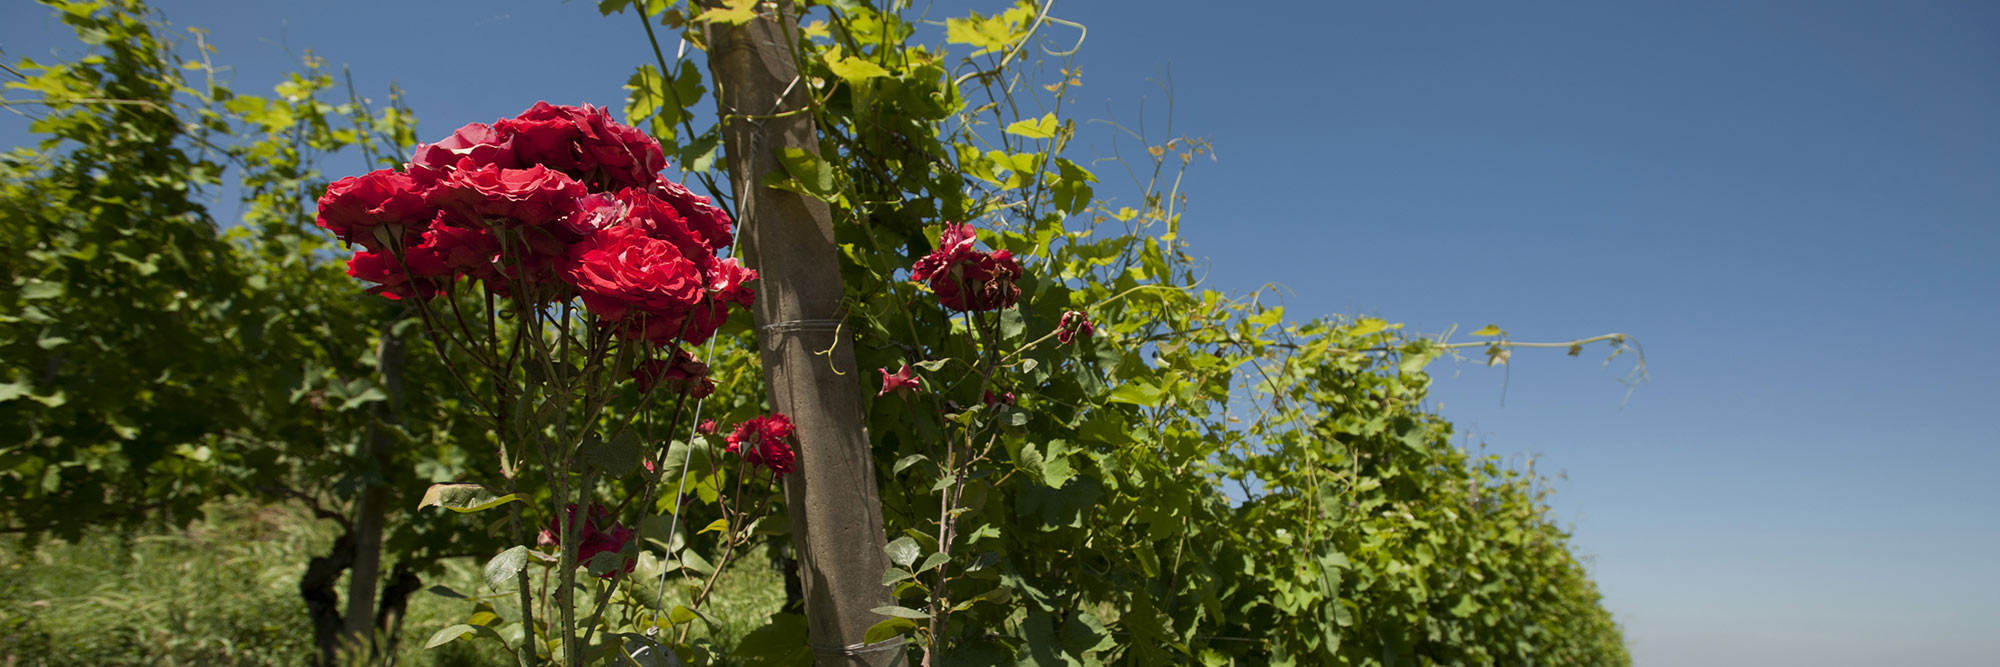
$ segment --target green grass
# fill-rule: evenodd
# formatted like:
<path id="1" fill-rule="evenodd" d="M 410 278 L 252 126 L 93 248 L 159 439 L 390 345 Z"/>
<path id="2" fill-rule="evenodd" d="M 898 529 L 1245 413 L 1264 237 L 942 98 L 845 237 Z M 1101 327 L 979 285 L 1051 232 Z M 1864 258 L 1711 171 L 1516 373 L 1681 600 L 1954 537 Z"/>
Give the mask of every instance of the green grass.
<path id="1" fill-rule="evenodd" d="M 82 665 L 303 665 L 313 661 L 313 637 L 297 587 L 308 558 L 325 552 L 336 536 L 331 523 L 313 520 L 295 507 L 218 502 L 186 530 L 133 534 L 109 530 L 94 531 L 76 543 L 48 541 L 33 545 L 20 536 L 0 537 L 0 664 L 12 667 Z M 697 630 L 727 648 L 761 625 L 784 602 L 782 581 L 759 550 L 747 554 L 726 572 L 707 610 L 718 626 Z M 471 603 L 420 591 L 412 596 L 395 665 L 499 665 L 512 659 L 490 642 L 459 641 L 426 651 L 421 646 L 434 632 L 471 616 Z M 425 577 L 424 588 L 440 584 L 469 594 L 481 588 L 478 562 L 463 558 L 446 564 L 446 574 Z M 635 587 L 654 591 L 649 582 Z"/>

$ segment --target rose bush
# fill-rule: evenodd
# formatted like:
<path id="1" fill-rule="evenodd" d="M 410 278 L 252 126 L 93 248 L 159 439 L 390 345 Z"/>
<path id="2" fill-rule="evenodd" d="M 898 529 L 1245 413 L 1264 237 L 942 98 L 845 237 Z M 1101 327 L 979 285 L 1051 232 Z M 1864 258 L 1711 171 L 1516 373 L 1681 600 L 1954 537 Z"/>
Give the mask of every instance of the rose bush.
<path id="1" fill-rule="evenodd" d="M 318 224 L 342 240 L 363 247 L 350 261 L 350 275 L 378 285 L 371 290 L 389 298 L 435 298 L 461 277 L 478 281 L 502 296 L 527 295 L 538 302 L 577 296 L 603 326 L 659 346 L 706 341 L 727 317 L 729 305 L 749 306 L 755 294 L 745 286 L 756 273 L 714 254 L 728 247 L 733 223 L 718 207 L 656 173 L 666 165 L 658 144 L 639 131 L 612 121 L 604 109 L 537 104 L 516 118 L 463 126 L 445 141 L 421 146 L 403 171 L 383 170 L 334 182 L 319 200 Z"/>

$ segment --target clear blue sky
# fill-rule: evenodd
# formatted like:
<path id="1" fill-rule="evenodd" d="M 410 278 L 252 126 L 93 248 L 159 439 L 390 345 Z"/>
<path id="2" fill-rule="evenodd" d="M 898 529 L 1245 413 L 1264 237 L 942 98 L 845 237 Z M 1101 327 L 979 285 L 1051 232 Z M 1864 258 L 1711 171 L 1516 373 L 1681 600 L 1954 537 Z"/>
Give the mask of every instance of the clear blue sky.
<path id="1" fill-rule="evenodd" d="M 1567 472 L 1555 501 L 1643 665 L 2000 665 L 2000 504 L 1990 482 L 2000 464 L 2000 354 L 1991 342 L 2000 320 L 2000 4 L 1982 2 L 1304 3 L 1236 8 L 1216 2 L 1068 2 L 1055 14 L 1089 25 L 1079 109 L 1089 116 L 1164 121 L 1165 98 L 1150 80 L 1171 67 L 1176 132 L 1213 139 L 1221 160 L 1196 164 L 1184 234 L 1224 288 L 1287 284 L 1294 314 L 1374 314 L 1427 331 L 1497 322 L 1523 341 L 1629 331 L 1645 344 L 1654 378 L 1623 405 L 1622 365 L 1520 352 L 1502 403 L 1501 371 L 1437 366 L 1442 411 L 1498 454 L 1539 453 L 1544 472 Z M 538 99 L 618 105 L 630 68 L 651 58 L 633 17 L 598 18 L 591 2 L 158 2 L 178 24 L 210 27 L 242 90 L 267 89 L 287 66 L 278 41 L 351 65 L 366 90 L 400 80 L 434 140 L 459 124 L 514 114 Z M 40 55 L 67 37 L 41 8 L 14 1 L 0 11 L 0 46 L 12 57 Z M 1001 6 L 956 2 L 933 9 L 934 18 Z M 20 122 L 0 117 L 0 141 L 18 143 Z M 1087 137 L 1081 150 L 1108 149 L 1108 134 Z"/>

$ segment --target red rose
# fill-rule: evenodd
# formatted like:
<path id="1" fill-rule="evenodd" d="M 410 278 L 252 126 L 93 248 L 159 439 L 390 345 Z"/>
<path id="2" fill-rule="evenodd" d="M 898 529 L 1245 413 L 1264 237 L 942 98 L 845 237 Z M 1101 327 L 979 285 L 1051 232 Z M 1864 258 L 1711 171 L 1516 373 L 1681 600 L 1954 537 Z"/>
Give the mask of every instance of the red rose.
<path id="1" fill-rule="evenodd" d="M 439 294 L 450 282 L 451 273 L 437 253 L 428 248 L 414 247 L 407 250 L 400 260 L 390 251 L 358 251 L 349 262 L 348 276 L 379 284 L 367 290 L 393 300 L 414 296 L 427 299 Z"/>
<path id="2" fill-rule="evenodd" d="M 567 508 L 568 518 L 577 529 L 577 563 L 586 565 L 598 553 L 621 553 L 634 536 L 634 531 L 611 520 L 608 509 L 594 503 L 589 506 L 588 516 L 578 525 L 577 506 L 571 503 Z M 559 546 L 562 526 L 558 518 L 552 518 L 547 528 L 538 535 L 538 543 L 542 546 Z M 627 559 L 622 572 L 631 573 L 636 567 L 635 559 Z M 618 569 L 600 575 L 601 579 L 618 575 Z"/>
<path id="3" fill-rule="evenodd" d="M 709 370 L 706 365 L 696 360 L 687 351 L 676 348 L 671 358 L 646 360 L 630 373 L 641 393 L 652 393 L 656 385 L 667 394 L 684 394 L 690 398 L 701 399 L 713 393 L 715 386 L 713 380 L 707 377 Z"/>
<path id="4" fill-rule="evenodd" d="M 726 213 L 712 204 L 708 197 L 696 195 L 680 184 L 663 178 L 656 178 L 652 189 L 654 194 L 674 207 L 687 223 L 688 228 L 698 235 L 712 251 L 729 246 L 732 240 L 732 222 Z"/>
<path id="5" fill-rule="evenodd" d="M 639 230 L 628 227 L 612 227 L 570 246 L 568 262 L 563 270 L 564 279 L 579 291 L 589 311 L 609 321 L 622 320 L 636 311 L 650 316 L 677 319 L 702 298 L 705 281 L 694 263 L 688 259 L 671 243 L 649 237 Z"/>
<path id="6" fill-rule="evenodd" d="M 439 225 L 425 232 L 422 247 L 436 256 L 443 266 L 453 272 L 482 279 L 498 278 L 499 274 L 496 268 L 500 247 L 497 239 L 488 230 Z"/>
<path id="7" fill-rule="evenodd" d="M 471 123 L 460 128 L 450 137 L 434 144 L 419 144 L 411 164 L 431 170 L 444 171 L 458 166 L 462 158 L 470 161 L 470 168 L 493 166 L 512 169 L 519 165 L 514 152 L 514 138 L 494 127 L 481 123 Z"/>
<path id="8" fill-rule="evenodd" d="M 886 395 L 893 391 L 906 399 L 912 393 L 922 391 L 921 378 L 914 376 L 913 370 L 909 364 L 905 363 L 897 373 L 891 375 L 886 368 L 878 369 L 882 376 L 882 387 L 878 392 L 878 397 Z"/>
<path id="9" fill-rule="evenodd" d="M 729 311 L 728 304 L 711 298 L 706 300 L 689 311 L 685 331 L 680 338 L 692 344 L 699 344 L 711 338 L 727 320 Z"/>
<path id="10" fill-rule="evenodd" d="M 570 216 L 585 191 L 582 185 L 561 172 L 537 165 L 524 169 L 511 169 L 490 165 L 482 168 L 455 170 L 428 193 L 432 204 L 453 213 L 459 224 L 476 227 L 515 223 L 531 226 L 539 226 Z"/>
<path id="11" fill-rule="evenodd" d="M 708 287 L 708 292 L 711 299 L 723 303 L 731 303 L 746 307 L 753 305 L 756 294 L 745 283 L 754 280 L 758 277 L 757 272 L 741 265 L 737 258 L 729 258 L 717 263 L 712 272 Z"/>
<path id="12" fill-rule="evenodd" d="M 795 468 L 795 455 L 789 443 L 794 430 L 789 418 L 782 414 L 771 414 L 741 422 L 726 439 L 727 445 L 725 451 L 731 453 L 741 453 L 746 462 L 768 468 L 780 475 L 790 474 Z"/>
<path id="13" fill-rule="evenodd" d="M 561 235 L 574 239 L 586 238 L 600 231 L 623 225 L 628 214 L 627 207 L 614 196 L 607 193 L 590 193 L 577 200 L 574 209 L 557 227 Z"/>
<path id="14" fill-rule="evenodd" d="M 344 242 L 361 245 L 371 251 L 383 251 L 387 239 L 400 239 L 404 243 L 413 243 L 431 223 L 436 214 L 434 208 L 425 201 L 424 191 L 409 175 L 391 170 L 378 170 L 359 177 L 348 177 L 333 182 L 318 200 L 317 224 L 331 232 Z"/>
<path id="15" fill-rule="evenodd" d="M 664 154 L 656 141 L 636 129 L 614 122 L 606 109 L 589 106 L 556 106 L 539 102 L 515 118 L 500 120 L 494 127 L 513 138 L 516 157 L 522 164 L 540 164 L 563 171 L 590 185 L 594 191 L 614 191 L 629 187 L 646 187 L 652 185 L 656 174 L 666 166 Z"/>
<path id="16" fill-rule="evenodd" d="M 639 229 L 651 237 L 671 242 L 687 257 L 695 261 L 706 272 L 714 263 L 714 252 L 721 246 L 712 246 L 704 242 L 700 236 L 691 230 L 679 211 L 666 202 L 641 189 L 626 189 L 617 193 L 616 198 L 626 213 L 618 224 Z"/>
<path id="17" fill-rule="evenodd" d="M 592 194 L 579 199 L 573 212 L 559 225 L 562 234 L 579 239 L 612 227 L 628 227 L 638 229 L 650 237 L 670 242 L 706 273 L 713 268 L 715 252 L 727 245 L 712 245 L 692 229 L 679 210 L 650 192 L 639 189 L 624 189 L 614 195 Z"/>
<path id="18" fill-rule="evenodd" d="M 974 250 L 975 233 L 970 224 L 947 223 L 937 249 L 917 261 L 912 270 L 912 279 L 927 282 L 946 308 L 962 311 L 982 311 L 1009 308 L 1017 303 L 1021 290 L 1013 283 L 1025 274 L 1008 250 L 985 253 Z"/>

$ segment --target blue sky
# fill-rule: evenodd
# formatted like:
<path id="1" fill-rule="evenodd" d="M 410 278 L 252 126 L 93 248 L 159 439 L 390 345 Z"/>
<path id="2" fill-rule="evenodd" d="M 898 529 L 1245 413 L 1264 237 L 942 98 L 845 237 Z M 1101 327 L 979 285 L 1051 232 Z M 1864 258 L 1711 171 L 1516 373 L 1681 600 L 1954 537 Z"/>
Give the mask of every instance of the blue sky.
<path id="1" fill-rule="evenodd" d="M 1625 402 L 1621 364 L 1520 351 L 1510 375 L 1475 364 L 1438 366 L 1437 405 L 1478 443 L 1507 456 L 1538 454 L 1543 472 L 1563 472 L 1555 502 L 1643 665 L 2000 665 L 2000 514 L 1989 480 L 2000 465 L 1999 363 L 2000 251 L 2000 4 L 1978 2 L 1316 3 L 1236 9 L 1214 2 L 1072 2 L 1054 14 L 1089 25 L 1077 110 L 1082 116 L 1163 123 L 1168 101 L 1154 80 L 1171 71 L 1175 133 L 1212 139 L 1220 160 L 1195 164 L 1184 236 L 1213 265 L 1212 284 L 1238 290 L 1283 283 L 1294 314 L 1373 314 L 1426 331 L 1499 323 L 1519 340 L 1556 340 L 1620 330 L 1645 344 L 1653 379 Z M 350 65 L 364 90 L 401 81 L 433 140 L 460 124 L 514 114 L 537 100 L 620 104 L 625 76 L 651 56 L 633 17 L 598 18 L 591 3 L 385 2 L 158 2 L 176 24 L 209 27 L 241 90 L 267 90 L 288 67 L 281 43 Z M 41 8 L 15 2 L 0 10 L 0 45 L 10 58 L 41 55 L 68 38 Z M 955 2 L 932 9 L 933 19 L 1002 6 Z M 1109 152 L 1109 133 L 1086 135 L 1077 150 Z M 0 117 L 0 141 L 17 144 L 22 124 Z"/>

